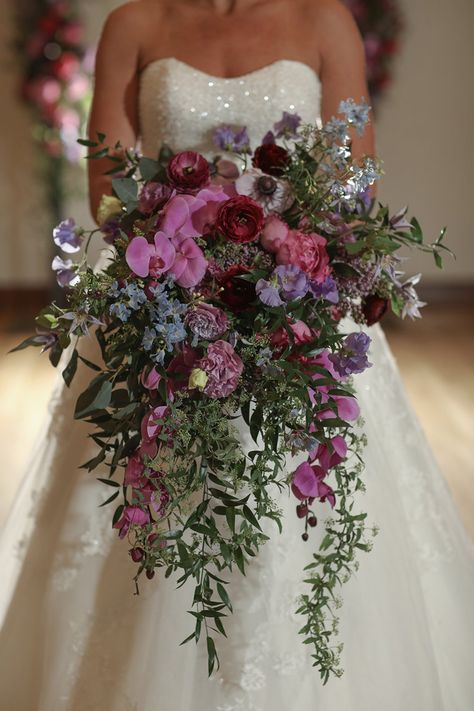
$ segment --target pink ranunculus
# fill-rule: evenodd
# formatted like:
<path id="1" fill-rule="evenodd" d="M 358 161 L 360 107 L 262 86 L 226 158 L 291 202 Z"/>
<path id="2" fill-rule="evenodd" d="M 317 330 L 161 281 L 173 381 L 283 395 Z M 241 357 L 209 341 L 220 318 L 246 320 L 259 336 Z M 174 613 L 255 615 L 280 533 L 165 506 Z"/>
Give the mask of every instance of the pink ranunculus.
<path id="1" fill-rule="evenodd" d="M 244 366 L 242 361 L 228 342 L 219 340 L 209 345 L 207 355 L 197 362 L 196 366 L 206 372 L 209 378 L 203 392 L 212 398 L 228 397 L 237 387 L 239 378 L 243 371 Z"/>
<path id="2" fill-rule="evenodd" d="M 322 283 L 330 273 L 329 258 L 326 248 L 327 239 L 315 233 L 305 233 L 298 230 L 289 230 L 287 237 L 280 247 L 276 255 L 276 262 L 279 264 L 292 264 L 297 266 L 307 273 L 310 279 L 318 283 Z"/>
<path id="3" fill-rule="evenodd" d="M 199 230 L 193 225 L 192 218 L 195 213 L 206 205 L 206 200 L 191 195 L 179 194 L 171 197 L 169 201 L 165 204 L 160 214 L 159 222 L 160 230 L 170 237 L 172 237 L 178 233 L 187 237 L 195 237 L 199 235 Z"/>
<path id="4" fill-rule="evenodd" d="M 298 320 L 293 323 L 289 323 L 289 326 L 294 335 L 295 344 L 299 345 L 305 343 L 311 342 L 314 338 L 314 333 L 302 320 Z M 281 327 L 271 335 L 271 342 L 274 347 L 279 348 L 285 348 L 289 343 L 289 337 L 285 328 Z"/>
<path id="5" fill-rule="evenodd" d="M 154 243 L 149 243 L 145 237 L 141 236 L 133 238 L 127 248 L 125 257 L 128 265 L 135 274 L 141 277 L 151 276 L 158 277 L 169 270 L 174 263 L 176 254 L 175 247 L 167 235 L 162 232 L 157 232 L 154 237 Z"/>
<path id="6" fill-rule="evenodd" d="M 272 253 L 277 253 L 287 238 L 289 231 L 288 225 L 276 215 L 270 215 L 266 220 L 264 228 L 260 237 L 260 243 L 265 250 Z"/>
<path id="7" fill-rule="evenodd" d="M 148 454 L 152 459 L 156 456 L 159 447 L 156 439 L 163 427 L 163 423 L 157 421 L 165 419 L 168 412 L 168 406 L 158 406 L 148 411 L 141 421 L 141 436 L 142 438 L 139 450 L 141 455 Z"/>
<path id="8" fill-rule="evenodd" d="M 326 473 L 320 466 L 314 465 L 310 465 L 309 462 L 304 462 L 297 467 L 293 474 L 291 488 L 293 493 L 298 499 L 302 501 L 308 498 L 318 499 L 322 502 L 328 500 L 333 508 L 335 504 L 335 497 L 332 488 L 323 481 Z"/>
<path id="9" fill-rule="evenodd" d="M 201 282 L 206 272 L 207 266 L 207 261 L 201 249 L 192 238 L 178 234 L 171 238 L 171 242 L 175 250 L 175 260 L 169 271 L 175 277 L 176 283 L 184 288 L 192 288 Z"/>
<path id="10" fill-rule="evenodd" d="M 136 452 L 130 456 L 125 470 L 124 479 L 124 486 L 130 486 L 135 487 L 139 486 L 143 473 L 145 469 L 145 466 L 138 452 Z"/>
<path id="11" fill-rule="evenodd" d="M 142 527 L 146 525 L 150 522 L 150 517 L 149 512 L 137 506 L 126 506 L 121 518 L 112 526 L 119 529 L 119 537 L 124 538 L 127 534 L 130 526 L 135 525 Z"/>
<path id="12" fill-rule="evenodd" d="M 321 467 L 326 471 L 342 462 L 347 457 L 347 443 L 341 435 L 337 435 L 330 440 L 331 446 L 321 443 L 320 443 L 318 447 L 310 453 L 311 458 L 319 460 Z"/>

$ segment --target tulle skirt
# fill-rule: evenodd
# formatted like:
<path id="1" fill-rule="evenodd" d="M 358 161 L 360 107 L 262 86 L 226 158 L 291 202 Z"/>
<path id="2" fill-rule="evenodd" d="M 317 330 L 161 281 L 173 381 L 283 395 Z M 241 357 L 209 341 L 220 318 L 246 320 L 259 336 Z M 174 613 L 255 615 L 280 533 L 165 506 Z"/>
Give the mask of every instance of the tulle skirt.
<path id="1" fill-rule="evenodd" d="M 342 589 L 343 605 L 339 612 L 344 675 L 323 685 L 298 632 L 304 619 L 295 615 L 297 595 L 304 591 L 303 568 L 318 545 L 321 529 L 314 529 L 308 543 L 301 541 L 301 523 L 295 515 L 295 498 L 282 493 L 280 503 L 284 511 L 284 532 L 280 536 L 275 527 L 257 559 L 251 560 L 246 578 L 236 571 L 229 580 L 235 614 L 227 620 L 228 639 L 219 638 L 220 670 L 208 679 L 206 643 L 178 645 L 194 628 L 188 613 L 192 597 L 192 583 L 177 590 L 172 580 L 159 574 L 151 581 L 143 580 L 138 597 L 132 580 L 136 567 L 127 554 L 127 545 L 111 527 L 111 508 L 97 506 L 107 496 L 96 475 L 78 467 L 95 454 L 87 424 L 72 420 L 73 405 L 92 373 L 84 366 L 69 390 L 59 374 L 21 486 L 0 539 L 0 676 L 1 708 L 10 711 L 381 711 L 467 711 L 474 708 L 474 676 L 472 666 L 474 619 L 474 546 L 463 525 L 407 398 L 394 361 L 380 326 L 371 327 L 373 367 L 357 377 L 357 390 L 369 443 L 364 452 L 366 491 L 361 502 L 371 522 L 381 527 L 370 554 L 361 553 L 359 570 Z M 92 339 L 84 341 L 83 352 L 92 360 L 98 355 Z M 242 421 L 238 423 L 244 445 L 249 440 Z"/>

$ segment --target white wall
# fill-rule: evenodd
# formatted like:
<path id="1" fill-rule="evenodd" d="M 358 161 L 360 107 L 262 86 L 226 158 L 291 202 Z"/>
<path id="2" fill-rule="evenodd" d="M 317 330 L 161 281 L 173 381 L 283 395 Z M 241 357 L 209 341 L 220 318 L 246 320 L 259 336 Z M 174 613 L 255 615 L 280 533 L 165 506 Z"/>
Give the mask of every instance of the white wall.
<path id="1" fill-rule="evenodd" d="M 435 238 L 440 228 L 446 224 L 449 229 L 449 245 L 457 254 L 457 262 L 448 261 L 443 273 L 434 267 L 430 258 L 420 255 L 413 260 L 409 271 L 424 271 L 426 282 L 465 282 L 474 278 L 474 234 L 471 215 L 474 155 L 472 132 L 474 116 L 474 93 L 471 79 L 474 68 L 474 45 L 471 36 L 474 25 L 474 3 L 470 0 L 401 0 L 407 24 L 402 51 L 397 61 L 395 80 L 379 109 L 377 119 L 377 146 L 380 157 L 384 160 L 386 173 L 380 189 L 380 199 L 389 203 L 394 210 L 408 202 L 411 210 L 420 220 L 427 236 Z M 35 178 L 36 158 L 30 135 L 28 110 L 13 98 L 17 79 L 17 70 L 6 47 L 12 36 L 11 7 L 9 0 L 0 0 L 0 94 L 4 99 L 0 119 L 0 285 L 45 285 L 50 277 L 50 227 L 47 212 L 43 206 L 44 186 Z M 89 41 L 96 41 L 104 15 L 121 0 L 80 0 L 87 21 Z M 70 197 L 67 212 L 85 226 L 91 225 L 85 198 Z M 85 187 L 85 174 L 80 179 Z"/>

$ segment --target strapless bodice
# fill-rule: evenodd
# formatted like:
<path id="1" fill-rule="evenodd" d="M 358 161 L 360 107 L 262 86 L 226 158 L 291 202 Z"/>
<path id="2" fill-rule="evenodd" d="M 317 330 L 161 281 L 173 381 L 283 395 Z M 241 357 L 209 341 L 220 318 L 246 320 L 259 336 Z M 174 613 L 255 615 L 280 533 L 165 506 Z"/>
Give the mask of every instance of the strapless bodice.
<path id="1" fill-rule="evenodd" d="M 212 139 L 214 129 L 218 126 L 224 124 L 234 127 L 247 126 L 252 148 L 256 148 L 265 134 L 281 116 L 283 111 L 298 113 L 304 122 L 317 123 L 320 115 L 321 83 L 315 71 L 307 65 L 295 60 L 281 59 L 247 74 L 231 78 L 215 77 L 174 58 L 155 59 L 143 69 L 140 75 L 139 108 L 141 148 L 144 155 L 155 158 L 160 146 L 164 142 L 176 150 L 193 149 L 208 155 L 217 152 Z"/>

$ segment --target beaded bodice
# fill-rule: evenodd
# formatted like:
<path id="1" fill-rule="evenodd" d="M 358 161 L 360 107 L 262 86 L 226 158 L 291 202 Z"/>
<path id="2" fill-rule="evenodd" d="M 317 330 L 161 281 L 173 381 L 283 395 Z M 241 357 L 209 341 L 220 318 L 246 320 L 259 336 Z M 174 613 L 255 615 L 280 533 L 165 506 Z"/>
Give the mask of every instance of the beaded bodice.
<path id="1" fill-rule="evenodd" d="M 304 122 L 317 123 L 320 115 L 321 83 L 315 71 L 307 65 L 295 60 L 281 59 L 247 74 L 231 78 L 214 77 L 174 58 L 155 59 L 143 69 L 140 75 L 139 109 L 141 145 L 143 154 L 155 158 L 160 145 L 166 143 L 175 150 L 193 149 L 207 155 L 216 151 L 212 138 L 214 129 L 218 126 L 224 124 L 234 127 L 247 126 L 252 148 L 258 145 L 265 134 L 281 116 L 283 111 L 299 113 Z"/>

